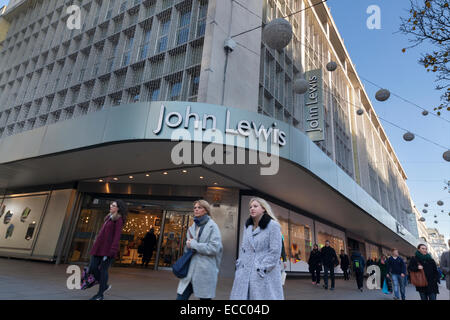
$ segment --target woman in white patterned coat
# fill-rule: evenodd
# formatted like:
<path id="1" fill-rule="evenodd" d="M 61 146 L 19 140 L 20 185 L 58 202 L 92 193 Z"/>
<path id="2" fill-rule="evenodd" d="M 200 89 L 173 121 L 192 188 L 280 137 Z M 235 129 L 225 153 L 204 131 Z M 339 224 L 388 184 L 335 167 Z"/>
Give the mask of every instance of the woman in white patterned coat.
<path id="1" fill-rule="evenodd" d="M 281 273 L 281 262 L 282 240 L 281 228 L 272 212 L 271 208 L 267 202 L 260 198 L 253 198 L 250 202 L 250 217 L 246 222 L 239 258 L 236 263 L 236 269 L 234 282 L 230 298 L 232 300 L 284 300 Z"/>

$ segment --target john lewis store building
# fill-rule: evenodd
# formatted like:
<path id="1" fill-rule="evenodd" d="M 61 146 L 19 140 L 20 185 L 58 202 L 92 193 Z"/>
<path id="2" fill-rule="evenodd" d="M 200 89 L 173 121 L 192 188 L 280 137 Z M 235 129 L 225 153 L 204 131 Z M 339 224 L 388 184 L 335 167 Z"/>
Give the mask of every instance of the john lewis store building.
<path id="1" fill-rule="evenodd" d="M 122 197 L 129 204 L 130 214 L 122 235 L 120 253 L 115 265 L 132 266 L 141 262 L 137 249 L 143 236 L 152 226 L 159 239 L 151 263 L 156 269 L 169 268 L 182 252 L 186 229 L 192 222 L 192 202 L 201 197 L 213 204 L 212 216 L 221 229 L 224 246 L 222 276 L 232 276 L 250 198 L 258 194 L 270 201 L 282 226 L 291 272 L 307 272 L 307 261 L 313 243 L 323 244 L 328 238 L 336 250 L 359 250 L 367 257 L 376 257 L 396 246 L 404 256 L 411 254 L 417 242 L 417 226 L 410 213 L 412 204 L 405 181 L 406 176 L 377 118 L 370 101 L 363 88 L 326 5 L 321 4 L 292 16 L 293 40 L 282 52 L 271 49 L 262 42 L 260 29 L 235 38 L 238 44 L 231 53 L 223 49 L 225 40 L 260 23 L 252 12 L 258 12 L 265 22 L 312 5 L 311 1 L 247 1 L 247 11 L 232 1 L 77 1 L 82 9 L 83 29 L 72 31 L 65 28 L 65 8 L 71 3 L 58 1 L 16 1 L 8 6 L 4 16 L 11 24 L 0 54 L 0 186 L 3 191 L 1 198 L 0 255 L 49 260 L 59 263 L 88 262 L 90 248 L 111 200 Z M 303 74 L 314 82 L 317 94 L 298 95 L 291 90 L 294 79 Z M 320 138 L 312 134 L 308 99 L 318 100 L 319 116 L 314 126 L 324 132 Z M 189 142 L 192 157 L 174 157 L 173 152 L 183 146 L 173 139 Z M 326 56 L 340 64 L 335 73 L 326 71 Z M 365 108 L 362 116 L 356 115 L 356 107 Z M 50 28 L 57 36 L 48 37 Z"/>

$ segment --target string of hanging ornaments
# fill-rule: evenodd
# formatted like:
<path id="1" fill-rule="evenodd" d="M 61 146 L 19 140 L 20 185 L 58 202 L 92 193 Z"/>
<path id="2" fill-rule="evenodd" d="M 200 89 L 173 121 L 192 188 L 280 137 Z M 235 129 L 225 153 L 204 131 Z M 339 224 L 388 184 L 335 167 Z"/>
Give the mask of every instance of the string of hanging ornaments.
<path id="1" fill-rule="evenodd" d="M 444 204 L 445 203 L 441 200 L 439 200 L 435 203 L 439 206 L 443 206 Z M 418 219 L 420 220 L 418 221 L 424 222 L 427 220 L 423 217 L 422 217 Z M 426 203 L 425 202 L 424 207 L 428 208 L 430 204 Z M 427 209 L 423 209 L 422 212 L 426 214 L 428 211 Z M 438 218 L 437 214 L 434 214 L 434 218 Z M 436 220 L 433 222 L 436 224 L 438 224 L 438 221 Z M 444 210 L 441 210 L 441 213 L 444 213 Z M 450 212 L 448 214 L 450 217 Z"/>
<path id="2" fill-rule="evenodd" d="M 257 29 L 263 27 L 262 34 L 263 42 L 269 47 L 275 50 L 281 51 L 291 42 L 293 35 L 292 25 L 285 18 L 296 14 L 305 10 L 326 2 L 328 0 L 324 0 L 311 6 L 283 17 L 274 19 L 268 23 L 243 32 L 233 36 L 230 38 L 233 38 Z M 299 77 L 294 80 L 293 89 L 294 93 L 302 95 L 306 93 L 309 85 L 306 79 Z M 391 92 L 385 88 L 380 88 L 375 95 L 375 100 L 382 102 L 386 101 L 391 97 Z M 333 72 L 338 69 L 338 64 L 334 61 L 329 61 L 326 66 L 327 71 Z M 403 135 L 403 139 L 408 142 L 414 140 L 415 136 L 413 132 L 408 131 Z M 443 152 L 443 158 L 445 161 L 450 162 L 450 149 Z M 360 116 L 364 114 L 364 110 L 359 106 L 356 112 Z M 421 107 L 413 104 L 423 110 L 422 115 L 426 116 L 430 113 Z M 409 103 L 411 102 L 397 95 L 396 96 Z M 368 82 L 373 83 L 367 80 Z"/>

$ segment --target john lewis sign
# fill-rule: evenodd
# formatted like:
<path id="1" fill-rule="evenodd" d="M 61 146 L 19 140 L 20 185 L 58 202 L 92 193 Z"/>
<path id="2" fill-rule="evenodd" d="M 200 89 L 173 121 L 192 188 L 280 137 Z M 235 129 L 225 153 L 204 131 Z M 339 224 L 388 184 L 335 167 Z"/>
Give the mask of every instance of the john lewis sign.
<path id="1" fill-rule="evenodd" d="M 312 141 L 324 141 L 324 117 L 323 94 L 323 87 L 322 70 L 318 69 L 305 72 L 308 83 L 308 90 L 305 96 L 304 119 L 304 127 L 307 134 Z"/>

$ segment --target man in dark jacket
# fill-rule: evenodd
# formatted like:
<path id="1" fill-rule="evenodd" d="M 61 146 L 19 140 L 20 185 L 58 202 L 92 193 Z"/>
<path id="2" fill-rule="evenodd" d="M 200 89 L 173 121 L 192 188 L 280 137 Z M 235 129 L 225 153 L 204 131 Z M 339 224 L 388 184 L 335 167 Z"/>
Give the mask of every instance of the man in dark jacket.
<path id="1" fill-rule="evenodd" d="M 319 245 L 315 244 L 310 254 L 309 261 L 308 259 L 309 270 L 312 275 L 312 284 L 319 285 L 320 283 L 320 273 L 322 269 L 321 260 L 321 254 L 319 250 L 318 251 L 318 246 Z"/>
<path id="2" fill-rule="evenodd" d="M 349 280 L 348 270 L 349 266 L 349 257 L 346 255 L 344 250 L 341 250 L 340 259 L 340 264 L 342 271 L 343 269 L 344 275 L 344 280 Z"/>
<path id="3" fill-rule="evenodd" d="M 352 264 L 353 269 L 357 283 L 358 288 L 362 293 L 363 289 L 364 270 L 365 264 L 364 259 L 358 251 L 354 251 L 352 254 L 351 258 Z"/>
<path id="4" fill-rule="evenodd" d="M 337 256 L 335 250 L 330 246 L 330 242 L 326 239 L 325 245 L 326 246 L 321 249 L 321 257 L 324 270 L 324 287 L 327 291 L 328 287 L 328 273 L 330 273 L 331 281 L 331 290 L 334 290 L 335 284 L 335 282 L 334 267 L 338 265 L 339 264 Z"/>
<path id="5" fill-rule="evenodd" d="M 156 243 L 156 237 L 154 233 L 154 229 L 152 228 L 151 228 L 143 240 L 143 244 L 144 248 L 143 252 L 142 265 L 146 267 L 147 268 L 150 261 L 152 257 L 153 253 Z"/>
<path id="6" fill-rule="evenodd" d="M 386 277 L 391 278 L 394 285 L 394 300 L 400 300 L 399 293 L 399 287 L 402 300 L 405 300 L 405 286 L 406 265 L 402 258 L 399 255 L 398 250 L 394 248 L 392 251 L 392 256 L 388 258 L 387 265 L 388 263 L 387 273 Z"/>

